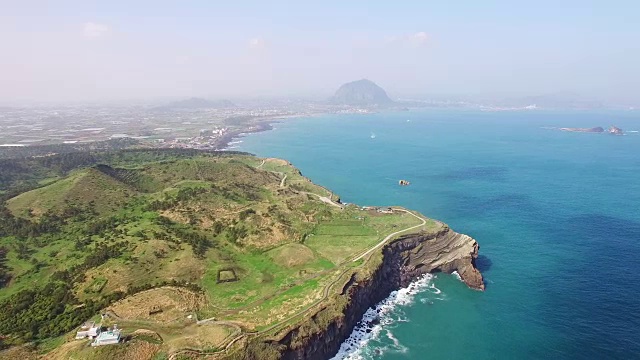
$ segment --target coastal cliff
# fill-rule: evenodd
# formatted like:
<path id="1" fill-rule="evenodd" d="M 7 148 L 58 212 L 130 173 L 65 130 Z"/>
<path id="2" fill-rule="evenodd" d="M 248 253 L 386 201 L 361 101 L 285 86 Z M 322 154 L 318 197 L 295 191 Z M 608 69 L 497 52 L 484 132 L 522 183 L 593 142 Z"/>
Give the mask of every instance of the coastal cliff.
<path id="1" fill-rule="evenodd" d="M 291 360 L 322 360 L 330 358 L 336 354 L 342 342 L 346 340 L 367 310 L 387 297 L 391 292 L 407 285 L 423 274 L 437 272 L 458 272 L 461 278 L 471 289 L 484 290 L 483 277 L 475 267 L 475 260 L 478 255 L 479 245 L 474 239 L 466 235 L 457 233 L 446 226 L 436 233 L 406 235 L 391 242 L 382 249 L 382 258 L 369 274 L 353 273 L 351 279 L 344 286 L 339 300 L 327 305 L 310 318 L 295 327 L 288 329 L 280 338 L 268 341 L 255 339 L 261 343 L 248 347 L 244 359 L 265 358 L 264 353 L 260 355 L 252 352 L 251 348 L 264 350 L 267 346 L 271 355 L 279 354 L 276 358 Z"/>

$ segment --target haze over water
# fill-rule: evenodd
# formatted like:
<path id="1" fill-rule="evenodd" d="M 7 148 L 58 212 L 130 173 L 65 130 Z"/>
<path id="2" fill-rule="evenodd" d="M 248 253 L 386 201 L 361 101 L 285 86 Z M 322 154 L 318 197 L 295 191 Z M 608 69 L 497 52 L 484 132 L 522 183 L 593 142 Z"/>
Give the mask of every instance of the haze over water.
<path id="1" fill-rule="evenodd" d="M 587 127 L 616 125 L 625 130 L 640 130 L 640 112 L 483 112 L 451 110 L 430 110 L 366 115 L 330 115 L 275 123 L 276 130 L 247 136 L 239 148 L 262 156 L 286 158 L 315 182 L 328 187 L 341 195 L 343 201 L 366 205 L 401 205 L 446 222 L 455 230 L 476 238 L 481 246 L 478 264 L 488 286 L 485 293 L 470 290 L 452 275 L 439 274 L 404 304 L 397 305 L 384 316 L 382 330 L 352 357 L 370 359 L 471 359 L 558 358 L 563 359 L 640 358 L 640 256 L 640 133 L 628 131 L 626 136 L 563 132 L 543 127 Z M 399 178 L 412 181 L 409 187 L 397 186 Z"/>

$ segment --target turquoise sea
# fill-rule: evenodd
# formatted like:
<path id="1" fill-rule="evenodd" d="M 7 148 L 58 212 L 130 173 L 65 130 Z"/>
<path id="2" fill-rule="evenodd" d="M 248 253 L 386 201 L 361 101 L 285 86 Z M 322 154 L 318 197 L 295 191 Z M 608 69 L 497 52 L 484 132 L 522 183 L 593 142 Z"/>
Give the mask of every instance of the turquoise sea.
<path id="1" fill-rule="evenodd" d="M 359 115 L 330 115 L 289 120 L 275 124 L 275 130 L 246 136 L 238 148 L 262 156 L 287 158 L 307 176 L 341 195 L 343 201 L 366 205 L 400 205 L 417 210 L 477 239 L 481 246 L 478 264 L 488 285 L 485 293 L 470 290 L 453 275 L 440 274 L 389 299 L 381 322 L 356 351 L 341 353 L 340 358 L 387 359 L 640 359 L 640 133 L 628 131 L 626 136 L 562 132 L 544 127 L 587 127 L 615 125 L 627 131 L 640 130 L 640 112 L 625 111 L 615 112 L 488 112 L 453 110 L 422 110 L 416 111 Z M 411 186 L 397 186 L 398 179 L 409 179 Z"/>

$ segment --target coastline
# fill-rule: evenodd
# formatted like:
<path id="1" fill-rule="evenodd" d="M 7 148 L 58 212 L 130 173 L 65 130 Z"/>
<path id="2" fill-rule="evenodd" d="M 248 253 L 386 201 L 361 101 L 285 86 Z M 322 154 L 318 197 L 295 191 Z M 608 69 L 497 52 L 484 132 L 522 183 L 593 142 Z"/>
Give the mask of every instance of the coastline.
<path id="1" fill-rule="evenodd" d="M 229 353 L 223 356 L 227 359 L 250 358 L 270 360 L 282 359 L 289 360 L 322 360 L 334 357 L 340 352 L 344 342 L 349 339 L 359 324 L 366 319 L 365 315 L 396 292 L 407 287 L 412 288 L 412 284 L 430 274 L 440 272 L 450 273 L 457 272 L 464 283 L 471 289 L 483 291 L 485 287 L 482 276 L 475 266 L 475 260 L 478 255 L 479 245 L 472 237 L 452 231 L 445 223 L 438 231 L 427 233 L 418 232 L 403 235 L 386 243 L 382 248 L 370 255 L 360 267 L 351 268 L 340 276 L 328 299 L 306 314 L 303 318 L 284 327 L 251 335 L 235 344 L 235 349 L 228 348 Z"/>
<path id="2" fill-rule="evenodd" d="M 310 118 L 324 115 L 329 113 L 323 112 L 318 113 L 304 114 L 295 115 L 279 116 L 256 119 L 254 123 L 249 124 L 246 126 L 229 132 L 216 141 L 216 149 L 222 151 L 234 150 L 229 148 L 230 143 L 238 140 L 249 134 L 259 133 L 272 130 L 274 129 L 273 125 L 287 120 L 296 119 Z"/>
<path id="3" fill-rule="evenodd" d="M 473 238 L 453 231 L 445 224 L 436 220 L 443 228 L 435 234 L 408 233 L 386 242 L 363 259 L 368 270 L 351 270 L 341 276 L 349 275 L 337 285 L 343 284 L 340 294 L 333 294 L 332 299 L 318 305 L 317 310 L 312 310 L 299 320 L 283 328 L 275 327 L 276 333 L 253 334 L 243 340 L 241 338 L 230 350 L 229 358 L 234 358 L 239 352 L 251 358 L 270 359 L 288 359 L 293 360 L 304 359 L 319 360 L 331 358 L 338 359 L 344 345 L 353 334 L 358 332 L 358 324 L 366 320 L 369 313 L 402 289 L 413 288 L 414 282 L 431 277 L 434 272 L 456 273 L 459 279 L 471 289 L 484 291 L 485 285 L 482 276 L 475 266 L 475 260 L 478 256 L 479 246 Z M 225 139 L 227 145 L 249 133 L 256 133 L 273 129 L 272 124 L 281 122 L 286 119 L 319 116 L 324 114 L 314 114 L 302 116 L 281 117 L 270 119 L 264 119 L 246 130 L 234 132 Z M 440 240 L 458 238 L 456 245 L 449 243 L 438 243 Z"/>
<path id="4" fill-rule="evenodd" d="M 275 119 L 271 120 L 263 120 L 246 128 L 241 128 L 230 132 L 224 135 L 216 141 L 216 150 L 224 151 L 233 150 L 229 149 L 229 145 L 234 141 L 241 138 L 246 134 L 262 132 L 272 130 L 273 128 L 272 124 L 279 122 Z"/>

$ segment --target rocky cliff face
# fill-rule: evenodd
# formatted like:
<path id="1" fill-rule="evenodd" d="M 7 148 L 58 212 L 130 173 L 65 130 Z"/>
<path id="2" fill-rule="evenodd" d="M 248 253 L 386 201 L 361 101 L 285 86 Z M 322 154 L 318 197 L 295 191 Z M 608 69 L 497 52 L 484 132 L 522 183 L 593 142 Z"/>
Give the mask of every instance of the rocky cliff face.
<path id="1" fill-rule="evenodd" d="M 281 358 L 293 360 L 320 360 L 330 358 L 336 354 L 342 342 L 348 337 L 367 309 L 386 298 L 391 292 L 407 285 L 421 275 L 432 272 L 449 272 L 458 271 L 463 281 L 472 289 L 485 290 L 482 276 L 475 267 L 474 261 L 478 254 L 479 244 L 469 236 L 457 233 L 446 227 L 437 233 L 425 235 L 416 234 L 403 237 L 392 242 L 384 247 L 382 263 L 369 278 L 358 281 L 350 281 L 343 291 L 348 300 L 346 305 L 340 314 L 327 321 L 320 316 L 323 310 L 311 319 L 309 323 L 292 330 L 277 344 L 286 348 Z"/>

